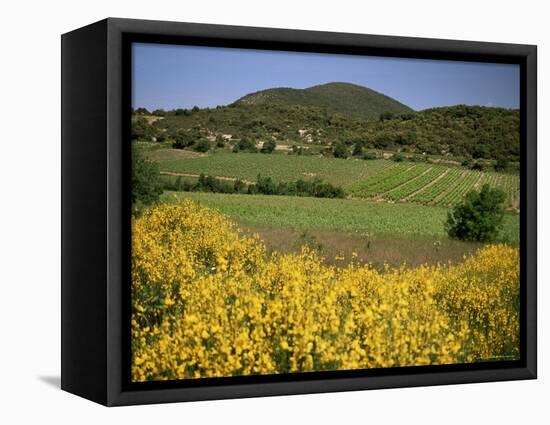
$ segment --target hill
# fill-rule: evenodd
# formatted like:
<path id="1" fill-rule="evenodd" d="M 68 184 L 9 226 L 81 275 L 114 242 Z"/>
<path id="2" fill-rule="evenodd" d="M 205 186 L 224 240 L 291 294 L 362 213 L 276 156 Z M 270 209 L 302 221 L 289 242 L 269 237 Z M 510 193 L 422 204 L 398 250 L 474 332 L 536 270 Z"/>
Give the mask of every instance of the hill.
<path id="1" fill-rule="evenodd" d="M 368 88 L 349 83 L 333 82 L 304 89 L 282 88 L 273 88 L 249 94 L 237 100 L 235 104 L 254 105 L 295 105 L 317 107 L 332 113 L 339 113 L 350 117 L 366 119 L 378 119 L 382 113 L 402 114 L 412 112 L 411 108 L 385 95 Z"/>
<path id="2" fill-rule="evenodd" d="M 519 161 L 520 146 L 519 139 L 519 110 L 462 105 L 429 109 L 418 112 L 384 117 L 376 121 L 359 119 L 337 114 L 332 114 L 321 108 L 292 105 L 278 105 L 237 103 L 232 105 L 180 113 L 176 111 L 162 112 L 162 116 L 134 114 L 133 137 L 140 140 L 174 141 L 182 133 L 186 135 L 190 145 L 201 138 L 208 138 L 212 140 L 218 136 L 229 139 L 230 146 L 237 139 L 248 138 L 256 142 L 273 140 L 280 144 L 319 147 L 309 151 L 318 152 L 324 147 L 343 141 L 350 147 L 359 143 L 363 148 L 419 154 L 438 155 L 493 160 L 502 159 L 514 162 Z"/>
<path id="3" fill-rule="evenodd" d="M 475 159 L 504 159 L 510 161 L 519 161 L 520 147 L 519 139 L 520 133 L 520 121 L 519 110 L 477 106 L 458 105 L 449 107 L 442 107 L 427 109 L 411 115 L 397 116 L 390 119 L 367 124 L 365 135 L 371 146 L 380 149 L 397 149 L 412 152 L 439 155 L 450 154 L 456 156 L 471 157 Z"/>

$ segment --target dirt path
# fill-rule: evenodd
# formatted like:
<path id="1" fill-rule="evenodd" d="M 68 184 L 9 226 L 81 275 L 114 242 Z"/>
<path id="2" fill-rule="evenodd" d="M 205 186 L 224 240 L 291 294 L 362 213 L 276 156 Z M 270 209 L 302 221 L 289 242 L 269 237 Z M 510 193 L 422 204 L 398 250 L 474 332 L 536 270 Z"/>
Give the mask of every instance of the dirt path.
<path id="1" fill-rule="evenodd" d="M 200 175 L 201 174 L 187 173 L 176 172 L 164 171 L 160 171 L 160 174 L 163 175 L 173 176 L 180 177 L 197 177 L 197 179 Z M 244 183 L 249 184 L 255 184 L 255 181 L 253 181 L 245 179 L 240 179 L 232 177 L 222 176 L 211 176 L 213 177 L 220 180 L 229 181 L 233 181 L 240 180 Z"/>

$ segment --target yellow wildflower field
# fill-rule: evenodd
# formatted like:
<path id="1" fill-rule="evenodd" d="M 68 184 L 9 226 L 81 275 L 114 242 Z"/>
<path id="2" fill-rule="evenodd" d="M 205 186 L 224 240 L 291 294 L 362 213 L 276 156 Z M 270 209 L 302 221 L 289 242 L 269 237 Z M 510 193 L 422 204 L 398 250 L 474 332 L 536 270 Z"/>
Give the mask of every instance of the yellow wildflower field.
<path id="1" fill-rule="evenodd" d="M 268 253 L 259 238 L 244 236 L 228 218 L 216 211 L 186 200 L 172 205 L 161 205 L 146 211 L 132 223 L 132 381 L 148 381 L 333 370 L 343 370 L 424 365 L 469 363 L 490 360 L 519 358 L 519 249 L 504 245 L 488 245 L 458 265 L 421 266 L 413 269 L 388 267 L 381 272 L 366 264 L 352 262 L 345 268 L 329 267 L 317 253 L 304 247 L 299 254 Z"/>

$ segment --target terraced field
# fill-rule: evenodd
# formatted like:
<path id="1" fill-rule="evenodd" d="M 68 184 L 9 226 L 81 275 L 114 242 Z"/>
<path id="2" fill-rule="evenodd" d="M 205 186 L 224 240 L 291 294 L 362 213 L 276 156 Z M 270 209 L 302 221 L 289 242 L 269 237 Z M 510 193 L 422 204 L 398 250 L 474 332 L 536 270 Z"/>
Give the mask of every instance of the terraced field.
<path id="1" fill-rule="evenodd" d="M 387 169 L 363 181 L 358 181 L 350 186 L 347 191 L 352 195 L 363 198 L 371 198 L 388 192 L 401 185 L 406 183 L 428 171 L 429 167 L 422 165 L 401 164 Z"/>
<path id="2" fill-rule="evenodd" d="M 398 163 L 388 160 L 335 159 L 316 156 L 306 156 L 275 154 L 231 153 L 226 151 L 205 155 L 170 155 L 166 152 L 158 152 L 154 156 L 162 172 L 185 176 L 191 178 L 201 173 L 219 177 L 236 178 L 254 182 L 258 174 L 271 177 L 276 181 L 293 181 L 299 179 L 311 179 L 317 177 L 332 184 L 343 187 L 349 196 L 356 198 L 392 202 L 406 202 L 449 207 L 459 203 L 470 190 L 480 188 L 484 183 L 502 189 L 507 195 L 507 208 L 517 208 L 519 204 L 519 176 L 512 174 L 474 171 L 458 167 L 434 164 L 404 162 Z"/>
<path id="3" fill-rule="evenodd" d="M 438 165 L 418 164 L 401 164 L 384 170 L 362 181 L 356 182 L 347 188 L 348 193 L 354 197 L 367 199 L 384 200 L 392 202 L 412 202 L 430 205 L 451 206 L 460 202 L 469 191 L 479 188 L 484 184 L 499 188 L 507 194 L 507 206 L 517 208 L 519 201 L 519 176 L 501 173 L 475 171 Z"/>

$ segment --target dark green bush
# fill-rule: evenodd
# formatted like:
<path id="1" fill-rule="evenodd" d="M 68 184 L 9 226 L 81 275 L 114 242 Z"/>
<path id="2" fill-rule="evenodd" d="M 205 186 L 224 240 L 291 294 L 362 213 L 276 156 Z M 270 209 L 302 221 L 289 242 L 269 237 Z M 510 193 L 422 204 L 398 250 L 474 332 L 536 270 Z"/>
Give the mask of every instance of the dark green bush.
<path id="1" fill-rule="evenodd" d="M 406 159 L 405 158 L 401 153 L 396 153 L 392 156 L 392 160 L 396 162 L 402 162 Z"/>
<path id="2" fill-rule="evenodd" d="M 499 158 L 495 163 L 493 167 L 494 167 L 495 171 L 503 172 L 508 170 L 509 168 L 509 162 L 504 158 Z"/>
<path id="3" fill-rule="evenodd" d="M 155 133 L 154 129 L 148 122 L 146 118 L 142 117 L 137 117 L 132 123 L 131 133 L 132 139 L 137 140 L 141 139 L 142 140 L 151 140 Z"/>
<path id="4" fill-rule="evenodd" d="M 225 141 L 221 135 L 217 135 L 216 138 L 216 147 L 221 148 L 225 147 Z"/>
<path id="5" fill-rule="evenodd" d="M 461 240 L 487 242 L 498 240 L 498 238 L 504 215 L 504 203 L 506 196 L 504 192 L 500 189 L 492 188 L 488 185 L 483 185 L 481 191 L 470 191 L 466 196 L 462 204 L 458 205 L 449 213 L 445 226 L 448 235 L 452 238 Z"/>
<path id="6" fill-rule="evenodd" d="M 233 148 L 233 152 L 237 152 L 242 151 L 248 152 L 257 153 L 257 149 L 255 143 L 251 140 L 245 137 L 242 137 Z"/>
<path id="7" fill-rule="evenodd" d="M 347 147 L 344 142 L 340 142 L 335 145 L 333 153 L 335 158 L 340 158 L 344 159 L 347 158 L 348 153 L 347 151 Z"/>
<path id="8" fill-rule="evenodd" d="M 211 144 L 209 140 L 205 139 L 200 139 L 194 146 L 193 148 L 195 151 L 204 153 L 209 151 L 211 147 Z"/>
<path id="9" fill-rule="evenodd" d="M 345 196 L 343 189 L 324 182 L 318 178 L 311 180 L 306 180 L 300 179 L 293 182 L 275 182 L 272 178 L 259 175 L 255 183 L 248 184 L 239 179 L 232 181 L 228 181 L 211 176 L 201 174 L 196 182 L 191 182 L 180 177 L 174 180 L 165 177 L 162 182 L 162 187 L 164 190 L 187 191 L 195 191 L 232 194 L 236 193 L 245 194 L 283 195 L 290 196 L 307 196 L 325 198 L 344 198 Z"/>
<path id="10" fill-rule="evenodd" d="M 269 140 L 265 142 L 264 142 L 262 147 L 261 150 L 262 153 L 271 153 L 275 150 L 276 146 L 276 142 L 273 140 Z"/>
<path id="11" fill-rule="evenodd" d="M 354 147 L 352 153 L 353 156 L 361 156 L 363 153 L 363 143 L 359 141 L 357 141 L 356 143 L 355 141 Z"/>
<path id="12" fill-rule="evenodd" d="M 142 152 L 134 146 L 132 150 L 132 187 L 131 200 L 133 205 L 138 207 L 141 205 L 149 205 L 158 202 L 160 194 L 162 193 L 162 183 L 160 179 L 160 174 L 158 166 L 156 163 L 143 156 Z"/>
<path id="13" fill-rule="evenodd" d="M 179 130 L 171 135 L 174 141 L 172 144 L 172 147 L 178 149 L 183 149 L 193 145 L 198 135 L 186 130 Z"/>

